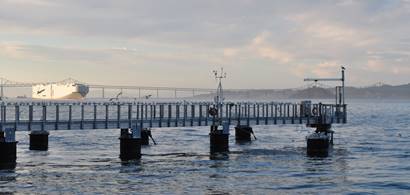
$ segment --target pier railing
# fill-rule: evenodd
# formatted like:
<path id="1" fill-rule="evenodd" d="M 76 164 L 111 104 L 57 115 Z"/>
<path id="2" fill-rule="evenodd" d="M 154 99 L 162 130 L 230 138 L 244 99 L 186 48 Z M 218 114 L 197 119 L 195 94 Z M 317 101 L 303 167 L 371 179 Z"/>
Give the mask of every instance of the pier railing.
<path id="1" fill-rule="evenodd" d="M 209 126 L 215 121 L 215 117 L 211 116 L 209 112 L 210 108 L 219 108 L 217 114 L 220 121 L 232 125 L 264 125 L 287 124 L 319 124 L 346 123 L 346 105 L 334 104 L 287 103 L 273 102 L 225 102 L 224 104 L 217 106 L 212 102 L 155 102 L 151 103 L 133 102 L 72 102 L 68 103 L 44 102 L 2 102 L 0 105 L 0 129 L 10 128 L 14 128 L 18 130 L 60 130 L 83 129 L 100 129 L 129 128 L 135 125 L 146 127 L 176 127 L 199 126 Z"/>

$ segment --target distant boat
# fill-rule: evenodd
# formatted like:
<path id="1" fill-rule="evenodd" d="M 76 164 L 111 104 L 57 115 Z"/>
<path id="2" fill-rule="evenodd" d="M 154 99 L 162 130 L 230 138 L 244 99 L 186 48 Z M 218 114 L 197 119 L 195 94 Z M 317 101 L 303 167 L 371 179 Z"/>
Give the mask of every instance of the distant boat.
<path id="1" fill-rule="evenodd" d="M 64 82 L 54 83 L 40 84 L 32 86 L 32 98 L 37 99 L 81 99 L 85 98 L 89 91 L 89 86 L 73 81 L 62 81 Z"/>

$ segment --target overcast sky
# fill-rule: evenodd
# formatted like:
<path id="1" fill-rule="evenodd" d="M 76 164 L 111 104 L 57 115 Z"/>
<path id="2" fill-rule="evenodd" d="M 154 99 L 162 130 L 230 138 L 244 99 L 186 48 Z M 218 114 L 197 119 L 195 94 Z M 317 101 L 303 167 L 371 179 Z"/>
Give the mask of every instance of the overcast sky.
<path id="1" fill-rule="evenodd" d="M 303 86 L 303 77 L 339 77 L 339 69 L 342 64 L 347 67 L 348 85 L 363 86 L 370 85 L 380 81 L 392 84 L 410 83 L 410 0 L 404 0 L 357 0 L 300 1 L 248 0 L 149 0 L 145 1 L 129 0 L 0 0 L 0 76 L 19 81 L 53 81 L 71 77 L 88 83 L 192 87 L 215 87 L 215 82 L 210 72 L 223 66 L 227 73 L 225 88 L 282 88 Z"/>

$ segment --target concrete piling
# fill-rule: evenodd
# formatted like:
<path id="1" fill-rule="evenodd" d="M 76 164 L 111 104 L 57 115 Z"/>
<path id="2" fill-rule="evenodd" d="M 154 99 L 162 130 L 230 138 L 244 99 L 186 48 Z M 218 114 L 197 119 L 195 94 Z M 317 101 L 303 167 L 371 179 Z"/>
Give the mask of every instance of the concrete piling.
<path id="1" fill-rule="evenodd" d="M 137 127 L 134 127 L 130 133 L 130 129 L 121 129 L 120 142 L 120 157 L 121 161 L 124 161 L 137 160 L 141 158 L 141 128 Z"/>
<path id="2" fill-rule="evenodd" d="M 142 128 L 141 135 L 141 145 L 149 145 L 149 140 L 151 136 L 152 136 L 151 131 L 150 129 L 144 128 L 143 130 Z"/>
<path id="3" fill-rule="evenodd" d="M 15 169 L 16 165 L 17 155 L 16 157 L 17 149 L 17 141 L 15 141 L 15 130 L 13 129 L 6 129 L 4 133 L 4 131 L 0 131 L 0 170 L 4 170 Z"/>
<path id="4" fill-rule="evenodd" d="M 48 149 L 48 140 L 49 132 L 42 130 L 38 131 L 31 131 L 31 133 L 29 135 L 30 142 L 29 149 L 32 150 L 47 151 Z"/>
<path id="5" fill-rule="evenodd" d="M 240 125 L 236 127 L 235 128 L 235 138 L 236 142 L 247 142 L 251 141 L 251 135 L 253 132 L 253 128 L 245 125 Z"/>
<path id="6" fill-rule="evenodd" d="M 324 157 L 328 156 L 329 152 L 329 148 L 330 149 L 333 143 L 333 131 L 330 130 L 331 126 L 330 124 L 314 124 L 310 126 L 312 127 L 316 127 L 316 131 L 308 136 L 307 137 L 307 154 L 308 156 L 317 157 Z"/>
<path id="7" fill-rule="evenodd" d="M 229 126 L 228 124 L 224 124 L 222 130 L 219 130 L 217 125 L 212 125 L 210 128 L 210 152 L 211 154 L 220 153 L 225 153 L 229 152 Z"/>

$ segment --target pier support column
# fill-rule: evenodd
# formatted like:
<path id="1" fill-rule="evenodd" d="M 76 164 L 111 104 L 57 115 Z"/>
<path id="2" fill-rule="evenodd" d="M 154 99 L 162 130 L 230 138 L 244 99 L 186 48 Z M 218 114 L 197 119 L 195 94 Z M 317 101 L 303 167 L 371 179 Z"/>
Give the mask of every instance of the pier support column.
<path id="1" fill-rule="evenodd" d="M 141 145 L 149 145 L 149 138 L 152 136 L 151 131 L 150 129 L 144 128 L 143 130 L 142 128 L 141 135 Z"/>
<path id="2" fill-rule="evenodd" d="M 252 127 L 244 125 L 240 125 L 236 127 L 235 128 L 235 138 L 236 142 L 250 142 L 251 140 L 251 135 L 253 132 L 253 131 Z"/>
<path id="3" fill-rule="evenodd" d="M 16 155 L 17 143 L 18 143 L 15 139 L 15 130 L 13 129 L 6 129 L 6 131 L 5 132 L 0 130 L 0 170 L 6 170 L 15 169 L 17 156 Z"/>
<path id="4" fill-rule="evenodd" d="M 124 161 L 137 160 L 141 158 L 141 128 L 137 127 L 134 127 L 130 133 L 130 129 L 121 129 L 120 142 L 120 157 L 121 161 Z"/>
<path id="5" fill-rule="evenodd" d="M 312 127 L 316 127 L 316 131 L 308 136 L 307 137 L 307 155 L 310 156 L 324 157 L 328 156 L 330 147 L 332 146 L 333 142 L 333 131 L 330 130 L 331 126 L 330 124 L 314 124 L 310 126 Z"/>
<path id="6" fill-rule="evenodd" d="M 29 149 L 32 150 L 47 151 L 48 149 L 48 140 L 49 132 L 42 130 L 38 131 L 31 131 L 29 135 L 30 142 Z"/>
<path id="7" fill-rule="evenodd" d="M 229 152 L 229 124 L 224 124 L 223 126 L 223 130 L 218 130 L 218 126 L 216 125 L 212 125 L 210 128 L 210 152 L 211 154 L 220 153 L 225 153 Z"/>

